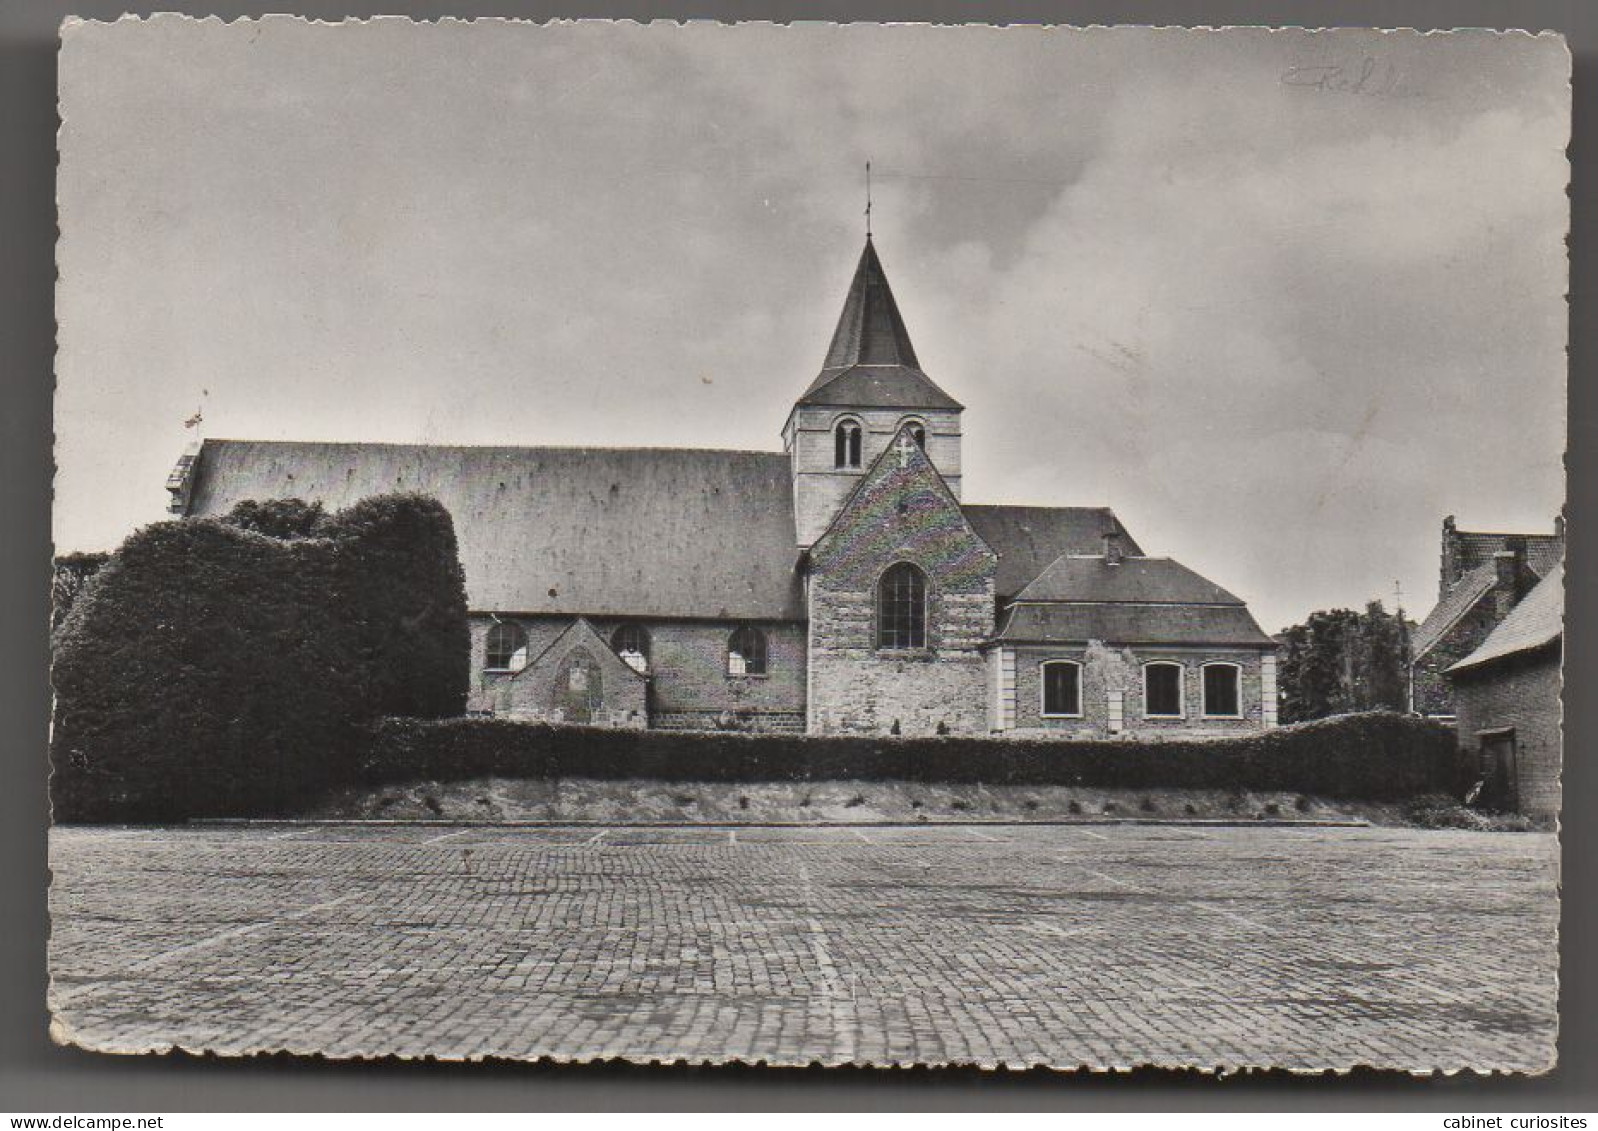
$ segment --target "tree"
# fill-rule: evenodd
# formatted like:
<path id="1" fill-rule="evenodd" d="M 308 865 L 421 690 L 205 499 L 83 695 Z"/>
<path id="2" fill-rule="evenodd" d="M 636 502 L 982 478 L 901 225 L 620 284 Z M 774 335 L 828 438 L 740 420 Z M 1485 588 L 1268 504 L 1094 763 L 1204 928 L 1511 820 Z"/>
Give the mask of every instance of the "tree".
<path id="1" fill-rule="evenodd" d="M 1313 612 L 1303 624 L 1292 626 L 1282 634 L 1283 647 L 1280 657 L 1281 719 L 1285 722 L 1298 722 L 1358 711 L 1405 709 L 1408 632 L 1401 613 L 1388 614 L 1380 601 L 1371 601 L 1362 615 L 1346 608 Z"/>
<path id="2" fill-rule="evenodd" d="M 52 582 L 52 629 L 58 627 L 65 619 L 73 604 L 90 580 L 111 557 L 108 552 L 73 552 L 55 558 Z"/>

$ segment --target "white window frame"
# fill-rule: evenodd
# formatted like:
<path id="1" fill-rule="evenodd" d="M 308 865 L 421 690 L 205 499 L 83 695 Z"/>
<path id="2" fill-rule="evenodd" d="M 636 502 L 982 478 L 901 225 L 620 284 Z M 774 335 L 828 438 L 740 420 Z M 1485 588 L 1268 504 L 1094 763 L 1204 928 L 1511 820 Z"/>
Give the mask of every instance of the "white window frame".
<path id="1" fill-rule="evenodd" d="M 1080 661 L 1063 658 L 1054 658 L 1041 661 L 1037 665 L 1039 684 L 1039 717 L 1045 719 L 1080 719 L 1084 717 L 1083 665 Z M 1047 668 L 1056 665 L 1068 665 L 1076 670 L 1076 712 L 1052 713 L 1047 710 Z"/>
<path id="2" fill-rule="evenodd" d="M 1210 661 L 1201 665 L 1200 692 L 1202 717 L 1208 719 L 1240 719 L 1244 717 L 1244 708 L 1242 692 L 1242 679 L 1243 669 L 1241 664 L 1233 661 Z M 1208 698 L 1208 678 L 1207 673 L 1210 668 L 1231 668 L 1235 684 L 1235 698 L 1237 705 L 1236 713 L 1224 714 L 1212 712 L 1209 707 Z"/>
<path id="3" fill-rule="evenodd" d="M 1142 664 L 1142 705 L 1144 719 L 1186 719 L 1186 665 L 1178 661 L 1166 659 L 1148 660 Z M 1148 670 L 1153 667 L 1174 667 L 1177 671 L 1177 683 L 1178 699 L 1176 713 L 1151 713 L 1149 706 L 1149 693 Z"/>

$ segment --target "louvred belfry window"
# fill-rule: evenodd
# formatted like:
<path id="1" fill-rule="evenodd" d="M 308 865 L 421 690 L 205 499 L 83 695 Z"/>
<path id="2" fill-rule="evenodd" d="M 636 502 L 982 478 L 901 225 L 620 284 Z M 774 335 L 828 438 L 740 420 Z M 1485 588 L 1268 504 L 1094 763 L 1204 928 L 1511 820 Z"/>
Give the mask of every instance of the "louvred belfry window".
<path id="1" fill-rule="evenodd" d="M 861 466 L 862 456 L 862 430 L 860 424 L 853 420 L 846 420 L 838 423 L 835 429 L 835 468 L 857 468 Z"/>
<path id="2" fill-rule="evenodd" d="M 879 581 L 877 599 L 877 647 L 883 649 L 918 649 L 926 647 L 926 584 L 923 572 L 911 563 L 899 563 L 884 573 Z"/>

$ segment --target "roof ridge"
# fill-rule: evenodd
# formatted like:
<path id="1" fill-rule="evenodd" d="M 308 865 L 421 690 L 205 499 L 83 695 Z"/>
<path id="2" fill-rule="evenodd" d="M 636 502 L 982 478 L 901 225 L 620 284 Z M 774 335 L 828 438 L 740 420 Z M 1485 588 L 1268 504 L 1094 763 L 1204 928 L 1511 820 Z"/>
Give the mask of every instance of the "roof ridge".
<path id="1" fill-rule="evenodd" d="M 541 444 L 522 444 L 436 443 L 401 441 L 254 439 L 232 437 L 210 437 L 203 444 L 220 444 L 305 447 L 314 446 L 368 448 L 396 448 L 433 450 L 504 451 L 528 452 L 535 451 L 613 453 L 682 453 L 716 455 L 744 455 L 763 456 L 786 460 L 787 453 L 765 449 L 717 448 L 654 445 L 624 446 Z"/>

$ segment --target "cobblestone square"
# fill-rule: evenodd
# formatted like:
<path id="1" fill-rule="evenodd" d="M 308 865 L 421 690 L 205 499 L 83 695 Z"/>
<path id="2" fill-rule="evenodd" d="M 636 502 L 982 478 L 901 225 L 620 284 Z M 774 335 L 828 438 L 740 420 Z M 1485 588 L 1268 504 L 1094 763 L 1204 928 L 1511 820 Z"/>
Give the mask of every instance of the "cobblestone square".
<path id="1" fill-rule="evenodd" d="M 97 1050 L 291 1051 L 335 1056 L 407 1056 L 909 1064 L 1350 1068 L 1542 1070 L 1553 1064 L 1556 1032 L 1558 844 L 1551 835 L 1338 828 L 1081 825 L 1061 826 L 554 828 L 458 826 L 203 826 L 176 828 L 57 828 L 51 832 L 52 1002 L 57 1037 Z"/>

